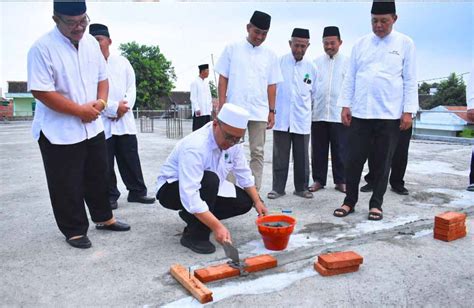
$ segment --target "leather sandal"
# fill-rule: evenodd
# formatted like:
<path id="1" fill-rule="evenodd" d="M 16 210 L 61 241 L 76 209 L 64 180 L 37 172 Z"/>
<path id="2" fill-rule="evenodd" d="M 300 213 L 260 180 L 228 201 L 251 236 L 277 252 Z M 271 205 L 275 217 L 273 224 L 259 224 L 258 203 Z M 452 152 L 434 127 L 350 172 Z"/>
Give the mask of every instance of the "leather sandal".
<path id="1" fill-rule="evenodd" d="M 276 199 L 285 195 L 287 193 L 281 193 L 281 194 L 275 191 L 272 191 L 268 193 L 267 196 L 268 199 Z"/>
<path id="2" fill-rule="evenodd" d="M 382 212 L 378 213 L 380 212 L 370 212 L 369 210 L 368 219 L 368 220 L 377 221 L 382 220 L 383 218 L 383 214 Z"/>
<path id="3" fill-rule="evenodd" d="M 351 206 L 349 211 L 348 211 L 341 207 L 345 205 L 345 206 L 349 206 L 344 204 L 339 208 L 335 209 L 333 213 L 334 216 L 337 217 L 343 217 L 347 216 L 352 213 L 354 212 L 354 208 L 352 207 Z M 339 213 L 341 214 L 338 214 Z"/>
<path id="4" fill-rule="evenodd" d="M 314 196 L 310 191 L 306 190 L 302 191 L 294 191 L 293 194 L 300 197 L 308 199 L 312 199 Z"/>

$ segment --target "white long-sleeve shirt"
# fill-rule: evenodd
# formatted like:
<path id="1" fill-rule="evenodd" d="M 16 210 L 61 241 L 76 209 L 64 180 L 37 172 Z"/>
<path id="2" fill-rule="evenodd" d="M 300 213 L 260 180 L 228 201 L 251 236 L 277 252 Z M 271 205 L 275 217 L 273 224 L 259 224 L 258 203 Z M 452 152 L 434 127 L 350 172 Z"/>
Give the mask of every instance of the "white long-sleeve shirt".
<path id="1" fill-rule="evenodd" d="M 342 91 L 337 105 L 341 107 L 349 107 L 354 117 L 365 119 L 399 119 L 403 113 L 416 113 L 418 109 L 418 92 L 416 76 L 416 68 L 415 47 L 413 41 L 407 36 L 393 30 L 390 34 L 381 39 L 372 33 L 360 38 L 353 47 L 347 74 L 344 79 Z"/>
<path id="2" fill-rule="evenodd" d="M 210 89 L 209 82 L 206 80 L 198 76 L 191 84 L 190 89 L 190 96 L 192 111 L 194 115 L 198 111 L 200 111 L 201 116 L 211 115 L 212 109 L 212 97 Z"/>
<path id="3" fill-rule="evenodd" d="M 108 106 L 104 111 L 102 116 L 104 127 L 105 135 L 107 139 L 114 135 L 126 135 L 124 134 L 136 135 L 137 131 L 132 109 L 133 109 L 136 99 L 136 91 L 135 74 L 133 68 L 128 60 L 124 57 L 120 55 L 110 55 L 107 60 L 107 68 L 109 79 L 109 87 Z M 130 109 L 119 120 L 113 120 L 116 116 L 120 100 L 126 100 Z"/>
<path id="4" fill-rule="evenodd" d="M 244 153 L 242 144 L 237 144 L 226 150 L 221 150 L 216 143 L 213 131 L 212 121 L 179 141 L 161 168 L 157 181 L 158 191 L 166 182 L 171 183 L 179 180 L 179 190 L 181 202 L 186 210 L 190 213 L 201 213 L 208 210 L 208 206 L 200 197 L 201 180 L 205 171 L 211 171 L 217 174 L 220 182 L 220 187 L 222 187 L 229 172 L 232 171 L 236 178 L 237 184 L 241 187 L 246 188 L 254 186 L 254 180 L 246 158 Z"/>
<path id="5" fill-rule="evenodd" d="M 340 94 L 343 82 L 347 69 L 350 60 L 345 56 L 339 53 L 338 53 L 331 58 L 326 54 L 318 58 L 314 61 L 317 73 L 315 97 L 313 101 L 312 117 L 312 121 L 321 121 L 341 123 L 341 113 L 342 107 L 337 106 L 337 101 Z"/>
<path id="6" fill-rule="evenodd" d="M 467 86 L 466 91 L 467 107 L 468 111 L 470 109 L 474 109 L 474 66 L 471 70 L 470 77 Z"/>
<path id="7" fill-rule="evenodd" d="M 34 43 L 28 53 L 27 69 L 28 73 L 28 90 L 33 91 L 56 92 L 80 105 L 97 100 L 97 91 L 99 82 L 107 79 L 106 62 L 94 37 L 86 33 L 80 41 L 78 50 L 55 26 L 53 30 L 43 36 Z M 79 117 L 55 111 L 36 99 L 36 108 L 32 128 L 33 137 L 38 141 L 41 131 L 52 144 L 66 145 L 78 143 L 87 139 L 91 139 L 103 131 L 103 125 L 100 119 L 85 124 Z"/>
<path id="8" fill-rule="evenodd" d="M 281 82 L 282 80 L 278 59 L 274 52 L 264 46 L 255 47 L 246 40 L 226 46 L 215 67 L 216 72 L 228 79 L 227 94 L 226 92 L 227 101 L 240 106 L 247 110 L 250 114 L 249 120 L 268 122 L 269 107 L 268 98 L 268 86 Z"/>
<path id="9" fill-rule="evenodd" d="M 311 130 L 311 110 L 312 98 L 315 91 L 316 70 L 312 62 L 303 58 L 301 61 L 296 62 L 292 53 L 288 53 L 280 58 L 280 66 L 283 77 L 283 82 L 279 84 L 278 83 L 275 108 L 276 110 L 274 130 L 300 134 L 310 134 Z"/>

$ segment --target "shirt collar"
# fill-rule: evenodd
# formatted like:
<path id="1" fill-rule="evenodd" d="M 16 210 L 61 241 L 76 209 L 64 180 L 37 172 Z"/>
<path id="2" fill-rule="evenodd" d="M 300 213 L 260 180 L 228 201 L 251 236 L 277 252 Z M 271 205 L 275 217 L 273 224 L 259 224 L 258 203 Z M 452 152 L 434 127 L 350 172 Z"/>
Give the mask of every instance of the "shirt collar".
<path id="1" fill-rule="evenodd" d="M 324 56 L 325 54 L 325 59 L 329 61 L 334 60 L 336 60 L 338 58 L 339 54 L 339 52 L 337 53 L 332 57 L 334 58 L 332 58 L 327 54 L 325 52 Z"/>
<path id="2" fill-rule="evenodd" d="M 392 30 L 388 35 L 383 38 L 378 37 L 378 36 L 373 33 L 371 34 L 373 35 L 372 39 L 375 44 L 380 44 L 381 42 L 388 43 L 390 42 L 395 35 L 395 31 L 396 32 L 392 27 Z"/>
<path id="3" fill-rule="evenodd" d="M 245 41 L 247 48 L 252 49 L 250 50 L 254 50 L 261 47 L 262 45 L 257 46 L 253 46 L 248 40 L 246 36 Z"/>
<path id="4" fill-rule="evenodd" d="M 75 48 L 74 46 L 68 38 L 61 33 L 57 26 L 56 25 L 53 31 L 54 35 L 59 39 L 65 43 Z M 81 44 L 82 38 L 79 42 L 79 46 Z"/>

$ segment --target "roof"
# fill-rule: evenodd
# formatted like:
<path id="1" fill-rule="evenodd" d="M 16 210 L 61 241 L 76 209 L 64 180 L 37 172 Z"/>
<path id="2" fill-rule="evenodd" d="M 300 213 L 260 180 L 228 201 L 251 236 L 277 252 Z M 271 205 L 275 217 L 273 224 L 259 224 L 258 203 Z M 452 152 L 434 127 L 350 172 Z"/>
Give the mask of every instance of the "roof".
<path id="1" fill-rule="evenodd" d="M 474 124 L 474 122 L 469 120 L 467 116 L 467 106 L 441 106 L 445 108 L 449 111 L 465 111 L 461 113 L 454 112 L 456 113 L 453 113 L 465 121 L 470 124 Z"/>
<path id="2" fill-rule="evenodd" d="M 25 81 L 7 81 L 8 83 L 8 92 L 11 93 L 26 93 L 28 92 L 27 87 L 27 82 Z"/>
<path id="3" fill-rule="evenodd" d="M 177 104 L 177 105 L 190 104 L 190 92 L 188 91 L 173 91 L 171 92 L 170 92 L 169 96 L 164 96 L 159 99 L 161 101 L 166 101 L 168 105 L 172 103 L 173 102 Z"/>

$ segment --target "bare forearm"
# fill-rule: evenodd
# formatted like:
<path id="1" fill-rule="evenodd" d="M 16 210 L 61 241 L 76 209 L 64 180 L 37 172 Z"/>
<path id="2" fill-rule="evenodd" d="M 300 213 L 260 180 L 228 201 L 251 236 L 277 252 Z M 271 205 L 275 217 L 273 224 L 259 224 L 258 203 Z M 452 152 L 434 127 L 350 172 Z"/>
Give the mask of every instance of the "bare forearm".
<path id="1" fill-rule="evenodd" d="M 109 86 L 108 79 L 101 81 L 98 83 L 97 92 L 97 99 L 102 99 L 105 101 L 109 100 L 108 99 Z"/>
<path id="2" fill-rule="evenodd" d="M 260 197 L 257 190 L 255 186 L 251 186 L 251 187 L 244 188 L 244 189 L 249 196 L 252 200 L 254 204 L 260 201 Z"/>
<path id="3" fill-rule="evenodd" d="M 228 84 L 228 79 L 221 75 L 219 76 L 218 89 L 218 94 L 219 104 L 218 109 L 220 110 L 226 100 L 226 96 Z"/>
<path id="4" fill-rule="evenodd" d="M 274 109 L 275 108 L 276 92 L 276 84 L 272 84 L 267 87 L 267 91 L 269 106 L 270 109 Z"/>
<path id="5" fill-rule="evenodd" d="M 37 91 L 32 91 L 33 96 L 47 106 L 57 112 L 71 115 L 75 116 L 79 116 L 80 110 L 80 105 L 67 98 L 61 94 L 55 91 L 51 92 Z"/>
<path id="6" fill-rule="evenodd" d="M 207 212 L 193 214 L 199 219 L 199 220 L 213 231 L 222 226 L 222 223 L 209 211 L 205 211 Z"/>

